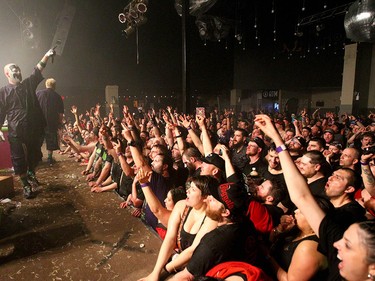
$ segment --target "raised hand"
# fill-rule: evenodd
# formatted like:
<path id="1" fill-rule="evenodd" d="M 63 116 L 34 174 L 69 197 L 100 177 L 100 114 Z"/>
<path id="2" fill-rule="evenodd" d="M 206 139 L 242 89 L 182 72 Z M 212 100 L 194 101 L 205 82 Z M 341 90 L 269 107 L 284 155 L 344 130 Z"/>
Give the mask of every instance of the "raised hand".
<path id="1" fill-rule="evenodd" d="M 77 115 L 77 108 L 74 104 L 71 108 L 71 113 L 75 115 Z"/>
<path id="2" fill-rule="evenodd" d="M 56 55 L 56 53 L 54 49 L 52 48 L 48 50 L 45 55 L 47 57 L 52 57 Z"/>
<path id="3" fill-rule="evenodd" d="M 180 121 L 185 128 L 189 128 L 187 127 L 191 126 L 191 120 L 188 120 L 188 119 L 185 113 L 184 115 L 180 115 L 179 118 Z"/>
<path id="4" fill-rule="evenodd" d="M 196 121 L 199 127 L 201 128 L 205 126 L 205 117 L 198 115 L 196 117 Z"/>
<path id="5" fill-rule="evenodd" d="M 259 127 L 264 133 L 273 139 L 278 136 L 279 136 L 279 134 L 273 124 L 269 116 L 264 114 L 260 114 L 255 116 L 255 125 Z"/>
<path id="6" fill-rule="evenodd" d="M 138 171 L 137 175 L 136 173 L 136 178 L 140 184 L 145 183 L 147 183 L 149 180 L 150 176 L 152 173 L 152 171 L 147 171 L 145 170 L 141 167 Z"/>
<path id="7" fill-rule="evenodd" d="M 122 153 L 121 148 L 121 144 L 120 140 L 117 140 L 117 142 L 112 142 L 113 146 L 115 150 L 116 154 L 121 153 Z"/>

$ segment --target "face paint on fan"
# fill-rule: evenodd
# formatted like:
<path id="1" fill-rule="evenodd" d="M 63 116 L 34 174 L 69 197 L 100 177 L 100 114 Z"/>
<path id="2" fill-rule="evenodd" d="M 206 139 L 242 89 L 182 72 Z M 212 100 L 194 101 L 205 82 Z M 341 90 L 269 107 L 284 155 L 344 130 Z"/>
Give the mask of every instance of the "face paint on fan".
<path id="1" fill-rule="evenodd" d="M 15 84 L 17 84 L 21 82 L 22 81 L 22 77 L 21 70 L 18 65 L 12 64 L 8 66 L 9 71 L 10 81 Z"/>

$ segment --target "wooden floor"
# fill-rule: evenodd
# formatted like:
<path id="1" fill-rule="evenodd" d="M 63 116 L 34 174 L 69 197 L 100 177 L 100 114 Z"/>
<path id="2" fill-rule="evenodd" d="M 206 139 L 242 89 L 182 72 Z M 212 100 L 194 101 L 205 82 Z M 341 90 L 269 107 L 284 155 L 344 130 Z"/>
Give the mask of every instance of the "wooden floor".
<path id="1" fill-rule="evenodd" d="M 16 196 L 11 198 L 12 202 L 3 205 L 6 214 L 1 216 L 0 229 L 0 280 L 135 280 L 148 274 L 153 267 L 162 241 L 138 219 L 131 216 L 130 210 L 118 208 L 122 200 L 118 195 L 112 192 L 98 193 L 91 193 L 80 172 L 84 168 L 66 156 L 55 155 L 58 162 L 52 167 L 43 162 L 38 169 L 38 177 L 43 185 L 37 190 L 37 198 L 29 200 L 23 199 L 21 187 L 15 179 Z"/>

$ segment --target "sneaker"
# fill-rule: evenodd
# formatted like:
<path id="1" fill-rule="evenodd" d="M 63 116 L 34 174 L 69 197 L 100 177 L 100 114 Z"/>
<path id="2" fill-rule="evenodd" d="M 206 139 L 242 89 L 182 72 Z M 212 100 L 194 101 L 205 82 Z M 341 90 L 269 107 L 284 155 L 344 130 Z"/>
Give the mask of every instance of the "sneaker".
<path id="1" fill-rule="evenodd" d="M 25 199 L 29 199 L 33 198 L 33 194 L 34 196 L 32 189 L 33 188 L 29 185 L 27 185 L 23 187 L 24 191 L 24 197 Z"/>

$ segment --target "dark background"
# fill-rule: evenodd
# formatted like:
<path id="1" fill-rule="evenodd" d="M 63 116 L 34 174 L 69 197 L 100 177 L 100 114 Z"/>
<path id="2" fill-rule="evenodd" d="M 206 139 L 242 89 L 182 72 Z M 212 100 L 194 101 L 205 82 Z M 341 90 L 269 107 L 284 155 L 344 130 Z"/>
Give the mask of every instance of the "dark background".
<path id="1" fill-rule="evenodd" d="M 190 51 L 189 62 L 191 95 L 203 99 L 219 95 L 229 95 L 230 89 L 288 89 L 316 87 L 340 87 L 343 61 L 343 44 L 349 42 L 345 38 L 343 27 L 343 15 L 324 20 L 324 30 L 317 35 L 315 23 L 303 28 L 304 34 L 300 39 L 295 36 L 296 23 L 304 17 L 351 1 L 320 0 L 314 1 L 292 0 L 279 1 L 218 0 L 216 4 L 207 14 L 228 18 L 233 24 L 228 37 L 218 42 L 201 40 L 194 22 L 196 18 L 189 16 L 188 34 Z M 148 22 L 139 28 L 139 65 L 136 59 L 136 37 L 133 33 L 128 39 L 120 34 L 125 26 L 118 21 L 118 15 L 130 1 L 72 0 L 68 1 L 77 8 L 62 56 L 57 56 L 54 63 L 47 66 L 44 74 L 46 78 L 52 76 L 58 81 L 58 92 L 72 102 L 88 107 L 104 99 L 104 90 L 106 85 L 119 85 L 121 96 L 136 98 L 149 97 L 180 99 L 182 78 L 181 17 L 176 13 L 173 0 L 149 0 L 147 15 Z M 60 0 L 2 0 L 0 4 L 0 64 L 4 65 L 10 62 L 19 64 L 25 77 L 31 72 L 32 68 L 51 46 L 60 13 L 66 1 Z M 31 15 L 40 19 L 40 31 L 39 46 L 33 50 L 23 44 L 19 20 L 24 15 Z M 255 40 L 255 17 L 257 21 L 258 40 Z M 243 38 L 240 45 L 235 36 L 239 32 Z M 1 85 L 6 84 L 6 79 L 2 76 Z M 299 51 L 292 51 L 296 43 Z M 277 31 L 275 42 L 273 29 Z M 305 10 L 301 10 L 305 2 Z M 159 98 L 153 102 L 160 102 Z M 273 6 L 275 13 L 271 12 Z"/>

